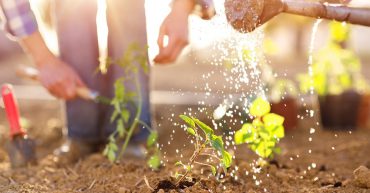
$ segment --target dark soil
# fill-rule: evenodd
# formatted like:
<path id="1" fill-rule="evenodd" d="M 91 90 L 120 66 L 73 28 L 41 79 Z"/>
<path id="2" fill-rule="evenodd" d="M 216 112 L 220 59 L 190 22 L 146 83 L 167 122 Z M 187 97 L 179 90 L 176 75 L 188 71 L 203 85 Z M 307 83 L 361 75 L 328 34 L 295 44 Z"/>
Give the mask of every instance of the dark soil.
<path id="1" fill-rule="evenodd" d="M 269 165 L 261 168 L 255 166 L 257 157 L 244 146 L 239 146 L 235 152 L 237 157 L 227 176 L 221 179 L 217 180 L 206 172 L 202 175 L 198 169 L 192 173 L 193 182 L 183 182 L 176 188 L 175 181 L 171 176 L 177 171 L 173 164 L 180 158 L 172 153 L 177 148 L 184 149 L 182 144 L 189 142 L 186 136 L 172 136 L 176 139 L 170 145 L 166 145 L 166 140 L 169 132 L 162 131 L 161 139 L 166 152 L 165 165 L 158 171 L 153 171 L 147 167 L 145 161 L 125 160 L 118 164 L 112 164 L 99 154 L 92 155 L 76 164 L 65 166 L 59 166 L 53 161 L 54 157 L 50 155 L 44 157 L 55 148 L 51 145 L 45 146 L 46 142 L 41 144 L 41 160 L 39 166 L 22 169 L 11 170 L 5 153 L 0 150 L 0 193 L 25 192 L 29 193 L 48 192 L 58 193 L 79 192 L 104 193 L 145 192 L 245 192 L 249 193 L 262 192 L 289 192 L 296 193 L 305 192 L 309 193 L 314 192 L 354 192 L 363 193 L 370 192 L 370 189 L 357 188 L 353 181 L 353 171 L 361 165 L 370 167 L 370 129 L 357 130 L 352 132 L 346 131 L 330 131 L 317 129 L 315 133 L 310 136 L 309 131 L 313 121 L 300 121 L 300 126 L 295 130 L 289 133 L 280 144 L 283 150 L 282 154 L 271 160 Z M 190 147 L 182 152 L 185 158 L 192 152 Z M 311 136 L 313 139 L 312 143 L 307 139 Z M 163 129 L 171 126 L 163 125 Z M 163 113 L 164 118 L 169 116 Z M 182 130 L 176 133 L 182 134 Z"/>

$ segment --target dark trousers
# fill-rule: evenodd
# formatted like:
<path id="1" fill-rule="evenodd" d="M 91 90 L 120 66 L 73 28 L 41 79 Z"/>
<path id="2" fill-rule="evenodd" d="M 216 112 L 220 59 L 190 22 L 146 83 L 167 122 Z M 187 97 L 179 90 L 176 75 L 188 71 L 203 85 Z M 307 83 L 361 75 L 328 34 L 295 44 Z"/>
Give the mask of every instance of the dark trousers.
<path id="1" fill-rule="evenodd" d="M 99 63 L 99 54 L 97 34 L 96 19 L 97 5 L 96 0 L 54 0 L 55 15 L 60 55 L 61 59 L 73 67 L 88 87 L 99 92 L 103 96 L 111 97 L 114 96 L 114 81 L 122 75 L 121 69 L 114 65 L 109 69 L 107 74 L 103 75 L 96 73 Z M 107 19 L 109 31 L 108 40 L 108 56 L 114 59 L 121 57 L 127 47 L 134 42 L 142 46 L 147 45 L 144 5 L 144 0 L 106 0 L 107 4 Z M 111 132 L 115 130 L 115 123 L 111 124 L 110 119 L 113 109 L 112 107 L 80 99 L 71 100 L 66 102 L 66 112 L 68 132 L 68 136 L 72 139 L 89 142 L 96 142 L 101 143 L 105 141 Z M 140 70 L 139 74 L 143 99 L 143 107 L 141 116 L 141 120 L 150 125 L 151 121 L 150 114 L 149 89 L 149 77 Z M 149 132 L 143 129 L 133 137 L 133 141 L 137 141 L 144 140 Z M 129 84 L 126 86 L 130 88 L 134 86 Z M 135 111 L 130 113 L 134 115 Z"/>

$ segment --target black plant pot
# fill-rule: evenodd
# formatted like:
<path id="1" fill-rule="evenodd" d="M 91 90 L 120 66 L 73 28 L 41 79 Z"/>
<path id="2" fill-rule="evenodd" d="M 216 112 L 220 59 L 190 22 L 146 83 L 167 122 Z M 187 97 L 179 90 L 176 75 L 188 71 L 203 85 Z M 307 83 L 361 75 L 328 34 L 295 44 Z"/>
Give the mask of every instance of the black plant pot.
<path id="1" fill-rule="evenodd" d="M 357 128 L 358 116 L 359 112 L 362 98 L 360 94 L 354 91 L 350 90 L 338 95 L 328 95 L 319 97 L 320 108 L 321 118 L 322 124 L 325 129 L 344 130 L 349 130 Z"/>

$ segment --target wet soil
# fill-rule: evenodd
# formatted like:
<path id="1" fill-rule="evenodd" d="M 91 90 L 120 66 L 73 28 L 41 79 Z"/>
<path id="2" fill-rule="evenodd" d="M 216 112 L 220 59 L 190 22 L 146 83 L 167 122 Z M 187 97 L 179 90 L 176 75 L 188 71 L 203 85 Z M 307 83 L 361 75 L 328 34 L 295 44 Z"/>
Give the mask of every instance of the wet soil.
<path id="1" fill-rule="evenodd" d="M 48 155 L 54 147 L 50 145 L 40 144 L 41 152 L 40 156 L 41 160 L 38 166 L 22 169 L 10 169 L 5 152 L 0 149 L 0 192 L 5 193 L 28 192 L 26 193 L 41 192 L 65 193 L 74 192 L 108 193 L 141 192 L 245 192 L 249 193 L 266 192 L 290 192 L 294 193 L 329 192 L 349 192 L 368 193 L 370 189 L 358 187 L 354 182 L 353 171 L 361 165 L 370 168 L 370 129 L 364 129 L 352 131 L 332 131 L 317 129 L 314 134 L 310 134 L 310 129 L 314 124 L 309 121 L 300 121 L 299 127 L 288 133 L 284 140 L 279 144 L 284 151 L 273 159 L 267 167 L 256 167 L 256 156 L 244 146 L 240 146 L 234 152 L 237 157 L 226 176 L 217 180 L 205 170 L 203 174 L 197 169 L 191 175 L 192 181 L 185 182 L 176 187 L 175 180 L 171 177 L 178 169 L 173 165 L 181 157 L 172 152 L 179 147 L 184 158 L 191 153 L 191 148 L 182 148 L 190 139 L 184 135 L 181 129 L 177 136 L 171 136 L 176 139 L 172 143 L 166 144 L 172 132 L 164 131 L 160 132 L 165 154 L 164 165 L 159 171 L 154 171 L 147 167 L 145 161 L 125 159 L 121 163 L 113 164 L 99 154 L 94 154 L 72 165 L 60 166 L 54 162 L 54 156 Z M 162 129 L 171 128 L 169 124 L 162 123 Z M 163 113 L 164 118 L 169 116 Z M 311 136 L 313 141 L 308 141 Z"/>

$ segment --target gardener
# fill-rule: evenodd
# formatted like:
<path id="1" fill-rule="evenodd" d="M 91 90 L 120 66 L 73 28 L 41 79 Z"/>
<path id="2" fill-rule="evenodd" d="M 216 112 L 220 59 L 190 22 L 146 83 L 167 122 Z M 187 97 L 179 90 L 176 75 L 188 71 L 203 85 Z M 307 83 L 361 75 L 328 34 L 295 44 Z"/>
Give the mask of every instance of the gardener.
<path id="1" fill-rule="evenodd" d="M 97 2 L 89 0 L 57 0 L 53 1 L 55 8 L 55 18 L 59 47 L 60 57 L 55 56 L 47 47 L 39 32 L 35 18 L 30 8 L 28 0 L 0 0 L 0 14 L 5 22 L 5 30 L 22 45 L 25 51 L 29 54 L 39 70 L 41 83 L 54 96 L 66 100 L 66 110 L 68 134 L 69 139 L 67 143 L 60 148 L 58 152 L 61 163 L 70 163 L 76 161 L 80 158 L 97 151 L 100 146 L 106 142 L 107 137 L 116 127 L 109 121 L 113 108 L 76 98 L 76 87 L 87 87 L 96 91 L 105 96 L 112 97 L 114 92 L 113 83 L 121 74 L 113 65 L 106 75 L 96 75 L 95 71 L 99 64 L 98 60 L 99 56 L 96 23 Z M 143 45 L 147 44 L 146 37 L 144 5 L 144 0 L 107 0 L 107 19 L 109 31 L 108 38 L 108 48 L 109 56 L 113 58 L 121 57 L 126 47 L 133 42 Z M 174 0 L 172 10 L 162 24 L 158 42 L 160 51 L 154 61 L 162 64 L 174 62 L 181 51 L 188 44 L 188 17 L 194 7 L 195 0 Z M 140 119 L 150 126 L 149 77 L 141 70 L 139 74 L 142 86 L 143 100 L 143 112 Z M 141 129 L 132 139 L 133 143 L 139 143 L 145 139 L 147 134 L 145 129 Z M 164 36 L 168 36 L 168 46 L 163 46 Z"/>

